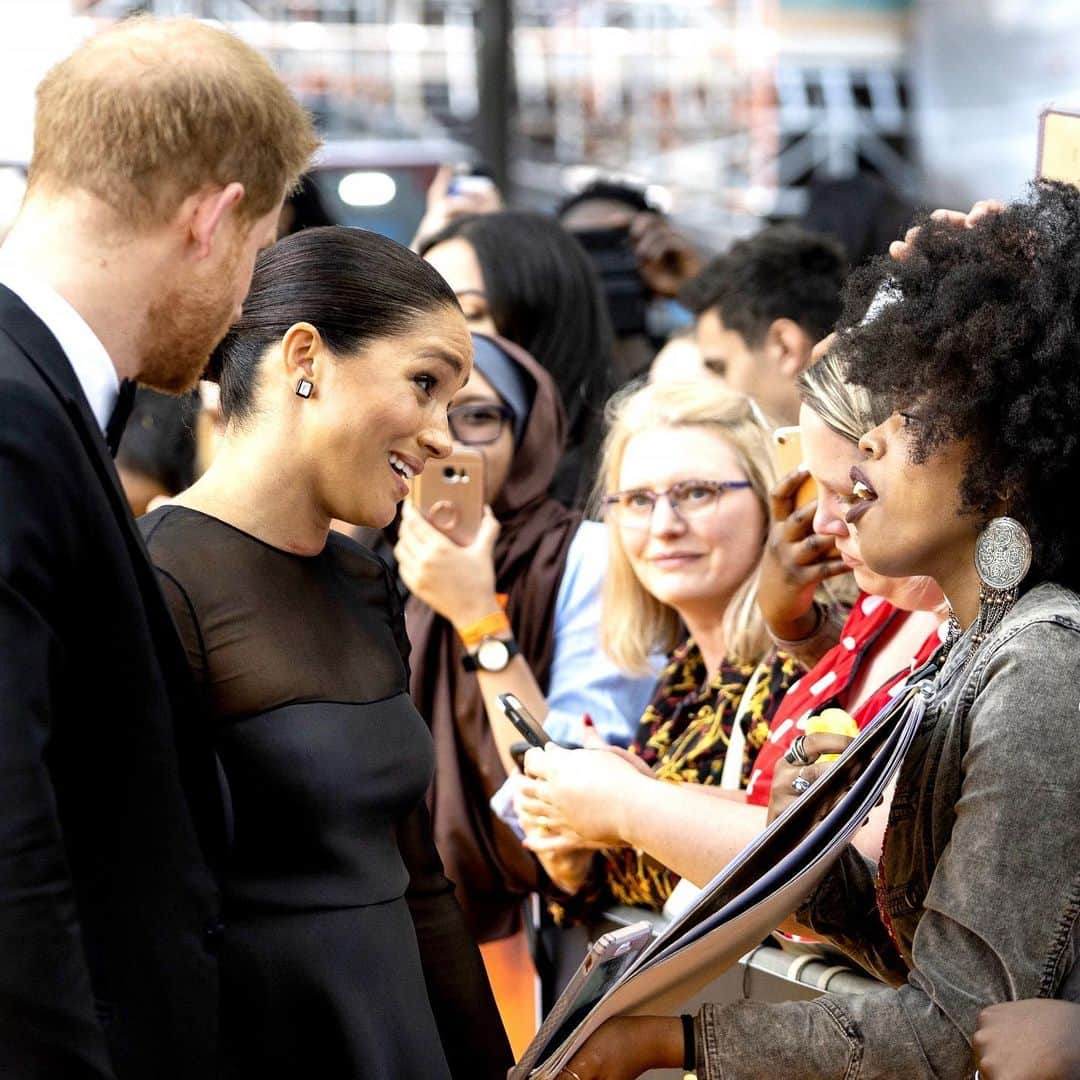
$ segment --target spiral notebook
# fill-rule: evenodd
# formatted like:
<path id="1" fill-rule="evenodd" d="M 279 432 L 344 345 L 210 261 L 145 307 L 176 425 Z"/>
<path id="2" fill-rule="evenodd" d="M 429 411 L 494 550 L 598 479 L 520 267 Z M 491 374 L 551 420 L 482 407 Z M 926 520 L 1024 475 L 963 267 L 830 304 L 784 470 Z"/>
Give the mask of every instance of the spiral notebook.
<path id="1" fill-rule="evenodd" d="M 595 1001 L 578 1000 L 556 1003 L 562 1012 L 584 1017 L 575 1029 L 555 1047 L 548 1039 L 535 1038 L 509 1076 L 511 1080 L 553 1080 L 593 1031 L 611 1016 L 651 1013 L 668 1014 L 718 976 L 794 912 L 819 883 L 860 828 L 896 774 L 925 713 L 935 666 L 932 662 L 918 671 L 906 689 L 854 740 L 832 766 L 802 797 L 796 800 L 706 886 L 693 904 L 662 931 Z"/>

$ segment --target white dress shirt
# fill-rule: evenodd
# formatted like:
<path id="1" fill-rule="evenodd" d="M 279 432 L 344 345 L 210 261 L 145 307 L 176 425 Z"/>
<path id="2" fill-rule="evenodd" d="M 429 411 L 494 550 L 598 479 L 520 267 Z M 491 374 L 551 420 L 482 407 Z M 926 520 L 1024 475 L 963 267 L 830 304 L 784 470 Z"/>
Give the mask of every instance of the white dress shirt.
<path id="1" fill-rule="evenodd" d="M 44 280 L 0 251 L 0 283 L 16 294 L 47 327 L 59 343 L 74 371 L 98 424 L 104 432 L 114 407 L 119 389 L 119 378 L 107 351 L 94 332 L 78 312 Z"/>

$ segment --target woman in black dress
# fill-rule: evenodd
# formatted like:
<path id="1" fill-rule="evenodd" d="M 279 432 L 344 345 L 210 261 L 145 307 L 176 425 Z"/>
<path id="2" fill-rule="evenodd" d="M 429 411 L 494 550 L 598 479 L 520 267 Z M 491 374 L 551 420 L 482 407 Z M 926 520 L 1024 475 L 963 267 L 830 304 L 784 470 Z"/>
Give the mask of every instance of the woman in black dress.
<path id="1" fill-rule="evenodd" d="M 214 464 L 177 502 L 141 519 L 141 527 L 205 697 L 207 719 L 232 797 L 233 839 L 224 889 L 222 1043 L 227 1075 L 355 1080 L 505 1076 L 511 1055 L 479 958 L 434 848 L 424 800 L 434 763 L 430 732 L 408 698 L 408 647 L 397 597 L 386 567 L 368 551 L 330 529 L 332 518 L 379 528 L 389 523 L 413 473 L 451 450 L 445 408 L 470 373 L 471 341 L 454 295 L 433 270 L 407 250 L 374 234 L 334 227 L 308 230 L 280 242 L 260 257 L 242 317 L 213 356 L 227 429 Z"/>

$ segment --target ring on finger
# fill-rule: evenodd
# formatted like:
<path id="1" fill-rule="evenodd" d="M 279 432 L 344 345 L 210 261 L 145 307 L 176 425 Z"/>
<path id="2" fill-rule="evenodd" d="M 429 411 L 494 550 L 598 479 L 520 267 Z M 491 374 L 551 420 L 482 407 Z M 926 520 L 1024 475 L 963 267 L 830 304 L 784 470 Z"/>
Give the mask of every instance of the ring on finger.
<path id="1" fill-rule="evenodd" d="M 811 787 L 812 782 L 800 773 L 791 781 L 791 788 L 796 795 L 802 795 Z"/>
<path id="2" fill-rule="evenodd" d="M 796 766 L 806 766 L 811 764 L 811 760 L 807 755 L 805 751 L 805 734 L 800 734 L 794 740 L 788 749 L 784 756 L 784 760 L 789 764 Z"/>
<path id="3" fill-rule="evenodd" d="M 573 1080 L 581 1080 L 577 1073 L 567 1067 L 563 1067 L 560 1073 L 561 1076 L 563 1072 L 573 1078 Z"/>

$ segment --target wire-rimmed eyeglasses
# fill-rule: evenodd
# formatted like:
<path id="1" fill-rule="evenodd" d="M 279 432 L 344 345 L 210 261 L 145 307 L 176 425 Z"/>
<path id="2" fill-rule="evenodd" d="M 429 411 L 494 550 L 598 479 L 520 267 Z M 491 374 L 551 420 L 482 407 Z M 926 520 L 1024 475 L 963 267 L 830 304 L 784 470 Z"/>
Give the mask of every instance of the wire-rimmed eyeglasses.
<path id="1" fill-rule="evenodd" d="M 492 444 L 499 438 L 506 424 L 514 420 L 514 412 L 508 407 L 499 403 L 475 402 L 451 407 L 447 412 L 447 418 L 452 437 L 460 443 L 472 446 Z"/>
<path id="2" fill-rule="evenodd" d="M 640 488 L 613 493 L 603 498 L 604 506 L 617 517 L 620 524 L 630 527 L 648 528 L 658 501 L 666 498 L 674 513 L 685 522 L 714 510 L 725 491 L 748 488 L 752 486 L 749 481 L 715 481 L 691 479 L 679 482 L 662 491 Z"/>

